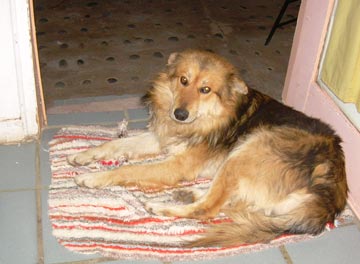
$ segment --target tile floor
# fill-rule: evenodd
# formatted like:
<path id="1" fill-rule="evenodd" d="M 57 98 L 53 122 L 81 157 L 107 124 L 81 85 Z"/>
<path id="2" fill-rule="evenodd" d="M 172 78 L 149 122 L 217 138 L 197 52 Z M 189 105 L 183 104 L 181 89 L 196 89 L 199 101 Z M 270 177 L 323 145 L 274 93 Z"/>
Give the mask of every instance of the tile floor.
<path id="1" fill-rule="evenodd" d="M 19 263 L 23 264 L 30 263 L 145 263 L 161 263 L 156 261 L 147 262 L 114 260 L 103 258 L 97 255 L 82 255 L 71 252 L 59 245 L 51 233 L 51 226 L 47 214 L 47 204 L 48 188 L 50 184 L 50 165 L 48 159 L 48 142 L 60 127 L 70 124 L 105 124 L 104 119 L 108 123 L 115 123 L 125 118 L 130 119 L 129 128 L 145 128 L 147 115 L 145 109 L 140 108 L 117 112 L 99 113 L 86 113 L 55 115 L 49 115 L 49 127 L 43 130 L 40 141 L 16 145 L 0 146 L 0 165 L 3 171 L 0 182 L 0 264 Z M 306 242 L 294 244 L 255 253 L 208 261 L 198 263 L 287 263 L 346 264 L 359 263 L 360 255 L 360 233 L 357 225 L 353 224 L 330 231 L 319 238 Z"/>

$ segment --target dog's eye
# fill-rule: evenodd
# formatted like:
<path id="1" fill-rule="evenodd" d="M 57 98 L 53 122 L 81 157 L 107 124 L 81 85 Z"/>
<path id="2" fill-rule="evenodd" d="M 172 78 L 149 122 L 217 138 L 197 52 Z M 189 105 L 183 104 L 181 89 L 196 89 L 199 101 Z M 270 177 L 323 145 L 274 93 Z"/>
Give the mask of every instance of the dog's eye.
<path id="1" fill-rule="evenodd" d="M 188 84 L 188 80 L 185 76 L 181 76 L 180 79 L 181 84 L 185 86 L 186 85 Z"/>
<path id="2" fill-rule="evenodd" d="M 200 90 L 200 93 L 207 94 L 211 91 L 211 88 L 207 86 L 200 88 L 199 92 Z"/>

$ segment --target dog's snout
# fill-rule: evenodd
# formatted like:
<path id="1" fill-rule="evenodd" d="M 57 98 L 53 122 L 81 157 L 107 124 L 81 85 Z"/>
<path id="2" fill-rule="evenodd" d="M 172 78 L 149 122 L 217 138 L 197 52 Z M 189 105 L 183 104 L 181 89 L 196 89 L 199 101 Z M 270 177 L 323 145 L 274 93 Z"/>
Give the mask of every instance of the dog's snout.
<path id="1" fill-rule="evenodd" d="M 188 118 L 189 114 L 189 113 L 186 109 L 178 108 L 176 110 L 175 108 L 174 114 L 175 118 L 180 121 L 184 121 Z"/>

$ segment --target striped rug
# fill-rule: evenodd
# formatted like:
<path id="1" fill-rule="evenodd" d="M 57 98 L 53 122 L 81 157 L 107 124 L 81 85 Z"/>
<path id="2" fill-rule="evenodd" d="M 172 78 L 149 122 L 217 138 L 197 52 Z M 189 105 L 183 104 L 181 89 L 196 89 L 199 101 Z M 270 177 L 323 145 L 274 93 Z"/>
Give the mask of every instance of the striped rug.
<path id="1" fill-rule="evenodd" d="M 287 235 L 279 237 L 268 244 L 251 244 L 234 247 L 185 248 L 181 246 L 185 241 L 194 240 L 210 224 L 217 224 L 228 220 L 223 215 L 208 222 L 178 218 L 162 217 L 151 215 L 144 208 L 144 203 L 148 201 L 161 201 L 167 203 L 177 203 L 173 199 L 173 189 L 168 189 L 162 192 L 150 191 L 145 193 L 135 188 L 128 189 L 118 186 L 98 190 L 78 187 L 73 180 L 73 176 L 84 173 L 107 170 L 130 163 L 145 163 L 164 158 L 160 156 L 150 160 L 128 160 L 124 158 L 117 160 L 103 160 L 87 166 L 73 167 L 67 164 L 66 159 L 67 155 L 78 152 L 111 140 L 118 137 L 133 136 L 141 131 L 126 131 L 126 122 L 122 122 L 118 127 L 82 126 L 72 126 L 61 129 L 49 144 L 52 175 L 52 180 L 49 192 L 49 216 L 52 224 L 53 232 L 59 243 L 70 250 L 86 254 L 100 254 L 104 256 L 119 259 L 133 259 L 171 261 L 203 260 L 257 251 L 282 245 L 287 243 L 307 240 L 313 237 L 308 235 Z M 184 182 L 182 188 L 190 187 L 204 189 L 208 187 L 210 183 L 205 179 L 199 179 L 195 182 Z M 348 210 L 338 219 L 336 225 L 348 222 L 352 213 Z M 330 229 L 334 226 L 329 224 Z"/>

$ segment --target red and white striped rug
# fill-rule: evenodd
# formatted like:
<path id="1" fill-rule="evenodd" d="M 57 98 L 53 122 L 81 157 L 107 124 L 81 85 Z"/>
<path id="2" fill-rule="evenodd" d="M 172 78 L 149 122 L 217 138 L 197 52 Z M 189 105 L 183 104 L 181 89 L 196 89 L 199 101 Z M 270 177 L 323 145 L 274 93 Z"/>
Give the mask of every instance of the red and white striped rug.
<path id="1" fill-rule="evenodd" d="M 140 131 L 126 131 L 126 123 L 122 122 L 119 127 L 75 126 L 63 128 L 56 134 L 50 144 L 50 157 L 52 173 L 52 180 L 49 192 L 49 215 L 53 229 L 53 234 L 57 239 L 59 243 L 70 250 L 86 254 L 93 254 L 98 253 L 104 256 L 120 259 L 135 259 L 168 261 L 201 260 L 252 252 L 282 245 L 287 243 L 307 240 L 313 237 L 308 235 L 289 235 L 280 237 L 267 244 L 254 244 L 223 248 L 218 247 L 200 248 L 181 248 L 182 242 L 195 239 L 209 223 L 216 224 L 227 220 L 223 216 L 208 222 L 178 218 L 161 217 L 150 214 L 144 209 L 143 204 L 149 200 L 170 203 L 174 203 L 171 189 L 160 192 L 150 192 L 144 193 L 135 188 L 127 189 L 119 186 L 102 189 L 91 189 L 78 187 L 73 180 L 74 176 L 83 173 L 110 169 L 131 162 L 149 162 L 153 160 L 138 160 L 126 161 L 125 159 L 105 161 L 100 161 L 87 166 L 73 167 L 66 162 L 66 156 L 73 153 L 79 152 L 113 139 L 119 136 L 132 136 Z M 200 179 L 195 182 L 184 183 L 184 189 L 188 186 L 202 189 L 208 187 L 210 183 L 204 179 Z M 351 213 L 348 209 L 345 214 L 337 220 L 341 224 L 350 221 Z M 155 159 L 165 158 L 160 156 Z"/>

